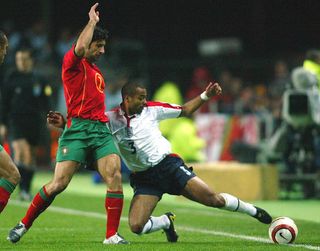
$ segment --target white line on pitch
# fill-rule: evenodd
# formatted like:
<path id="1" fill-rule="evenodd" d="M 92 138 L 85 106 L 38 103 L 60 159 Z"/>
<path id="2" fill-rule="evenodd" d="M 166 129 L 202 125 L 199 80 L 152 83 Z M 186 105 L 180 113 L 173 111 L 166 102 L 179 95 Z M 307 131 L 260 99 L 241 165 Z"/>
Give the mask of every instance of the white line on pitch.
<path id="1" fill-rule="evenodd" d="M 201 233 L 211 235 L 221 236 L 240 239 L 264 243 L 271 243 L 271 241 L 266 238 L 250 236 L 230 233 L 218 231 L 194 228 L 180 225 L 175 227 L 183 231 Z M 47 211 L 55 212 L 63 214 L 72 215 L 84 216 L 94 218 L 102 219 L 106 219 L 106 214 L 94 212 L 84 211 L 74 209 L 52 206 L 50 206 Z M 307 249 L 312 250 L 320 250 L 320 246 L 316 246 L 301 244 L 291 244 L 287 247 L 298 247 Z M 29 207 L 29 203 L 23 202 L 16 200 L 10 200 L 9 204 L 22 207 Z M 121 217 L 121 221 L 128 221 L 127 217 Z"/>

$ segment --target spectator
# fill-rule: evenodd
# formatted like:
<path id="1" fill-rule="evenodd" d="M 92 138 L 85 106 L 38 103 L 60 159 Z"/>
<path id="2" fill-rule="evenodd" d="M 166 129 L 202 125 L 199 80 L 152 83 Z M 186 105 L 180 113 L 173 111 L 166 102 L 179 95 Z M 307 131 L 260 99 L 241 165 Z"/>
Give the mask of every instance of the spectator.
<path id="1" fill-rule="evenodd" d="M 287 64 L 282 60 L 278 60 L 274 65 L 274 69 L 273 78 L 269 84 L 268 87 L 268 97 L 270 101 L 270 107 L 274 120 L 274 127 L 275 129 L 279 127 L 281 123 L 282 98 L 284 91 L 290 87 L 290 76 Z"/>
<path id="2" fill-rule="evenodd" d="M 19 185 L 20 189 L 20 198 L 23 200 L 30 200 L 31 196 L 30 192 L 31 188 L 31 184 L 34 173 L 36 162 L 35 152 L 41 138 L 43 138 L 40 134 L 45 124 L 44 115 L 49 108 L 49 103 L 52 92 L 51 86 L 43 78 L 35 73 L 33 67 L 34 63 L 31 50 L 27 49 L 21 49 L 16 52 L 16 70 L 8 74 L 3 88 L 2 111 L 4 118 L 4 123 L 9 130 L 9 138 L 12 142 L 14 161 L 18 167 L 21 175 L 21 181 Z"/>
<path id="3" fill-rule="evenodd" d="M 318 80 L 318 87 L 320 91 L 320 50 L 312 49 L 313 50 L 308 50 L 306 53 L 306 57 L 303 63 L 303 68 L 307 70 L 316 75 L 316 76 Z"/>

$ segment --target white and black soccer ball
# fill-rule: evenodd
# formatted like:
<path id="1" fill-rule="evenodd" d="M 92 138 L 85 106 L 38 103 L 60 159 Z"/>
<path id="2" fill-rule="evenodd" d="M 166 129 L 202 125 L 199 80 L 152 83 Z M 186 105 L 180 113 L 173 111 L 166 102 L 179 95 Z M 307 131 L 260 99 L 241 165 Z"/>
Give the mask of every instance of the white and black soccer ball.
<path id="1" fill-rule="evenodd" d="M 297 237 L 298 233 L 298 229 L 294 221 L 291 219 L 287 217 L 279 217 L 275 219 L 274 219 L 271 224 L 269 228 L 269 238 L 275 243 L 282 244 L 286 244 L 293 243 L 294 241 Z"/>

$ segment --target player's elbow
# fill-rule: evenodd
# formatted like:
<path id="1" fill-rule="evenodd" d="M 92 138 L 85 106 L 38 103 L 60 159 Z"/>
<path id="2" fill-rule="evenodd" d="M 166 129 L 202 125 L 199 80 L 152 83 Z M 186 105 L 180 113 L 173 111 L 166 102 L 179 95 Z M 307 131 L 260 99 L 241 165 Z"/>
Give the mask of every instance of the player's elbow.
<path id="1" fill-rule="evenodd" d="M 82 44 L 81 41 L 77 41 L 77 43 L 75 47 L 74 52 L 76 56 L 80 57 L 84 56 L 86 50 L 86 46 L 83 42 Z"/>

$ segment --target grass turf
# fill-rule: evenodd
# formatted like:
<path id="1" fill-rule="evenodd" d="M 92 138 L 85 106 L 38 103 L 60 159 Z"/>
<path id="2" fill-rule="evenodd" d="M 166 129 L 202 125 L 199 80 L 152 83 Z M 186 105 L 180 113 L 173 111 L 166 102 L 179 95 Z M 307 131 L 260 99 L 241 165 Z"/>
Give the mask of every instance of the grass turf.
<path id="1" fill-rule="evenodd" d="M 299 230 L 298 238 L 293 246 L 280 246 L 268 242 L 268 226 L 260 223 L 256 220 L 243 214 L 227 212 L 202 206 L 178 197 L 165 195 L 157 207 L 153 215 L 160 215 L 168 211 L 173 211 L 177 216 L 175 225 L 180 236 L 178 243 L 167 243 L 164 234 L 160 232 L 139 236 L 132 234 L 129 229 L 127 223 L 128 208 L 132 194 L 131 188 L 127 185 L 124 186 L 125 202 L 120 229 L 120 233 L 130 241 L 131 245 L 115 246 L 108 246 L 102 245 L 105 231 L 105 211 L 104 206 L 105 186 L 101 184 L 97 185 L 92 183 L 90 174 L 76 174 L 67 190 L 57 197 L 52 206 L 36 220 L 29 232 L 15 245 L 5 240 L 8 232 L 24 215 L 29 203 L 22 203 L 17 200 L 17 191 L 13 194 L 12 199 L 5 210 L 0 216 L 0 250 L 117 250 L 193 250 L 308 250 L 320 250 L 320 201 L 303 200 L 295 201 L 256 201 L 255 204 L 266 209 L 274 216 L 287 216 L 293 218 L 297 223 Z M 34 193 L 51 178 L 52 173 L 37 173 L 33 185 Z"/>

